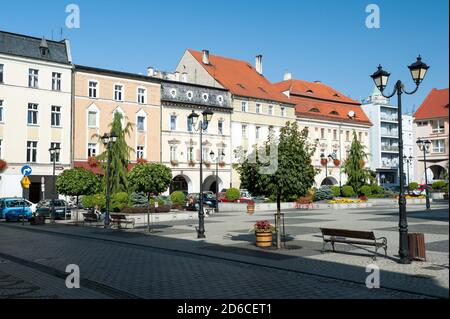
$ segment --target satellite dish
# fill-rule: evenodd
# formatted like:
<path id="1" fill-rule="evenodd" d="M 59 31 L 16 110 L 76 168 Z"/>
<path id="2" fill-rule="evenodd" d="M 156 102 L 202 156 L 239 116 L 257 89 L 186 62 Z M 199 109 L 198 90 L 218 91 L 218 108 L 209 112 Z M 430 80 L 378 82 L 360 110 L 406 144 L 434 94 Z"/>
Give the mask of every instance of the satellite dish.
<path id="1" fill-rule="evenodd" d="M 352 118 L 355 116 L 355 112 L 353 111 L 349 111 L 348 115 L 351 119 Z"/>

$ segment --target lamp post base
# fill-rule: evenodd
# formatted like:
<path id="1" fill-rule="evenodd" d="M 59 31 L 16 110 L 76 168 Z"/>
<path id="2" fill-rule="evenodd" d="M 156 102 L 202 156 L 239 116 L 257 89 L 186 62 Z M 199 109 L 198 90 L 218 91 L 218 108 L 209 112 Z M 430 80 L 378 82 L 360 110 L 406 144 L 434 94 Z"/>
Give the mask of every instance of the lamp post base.
<path id="1" fill-rule="evenodd" d="M 409 257 L 401 257 L 398 262 L 400 264 L 410 264 L 412 263 Z"/>

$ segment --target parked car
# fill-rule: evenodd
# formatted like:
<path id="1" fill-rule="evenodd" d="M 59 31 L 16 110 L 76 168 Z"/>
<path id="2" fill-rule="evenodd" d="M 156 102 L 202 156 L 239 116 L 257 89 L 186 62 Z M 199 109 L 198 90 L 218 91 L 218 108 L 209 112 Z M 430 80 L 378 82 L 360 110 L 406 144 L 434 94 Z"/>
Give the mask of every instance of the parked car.
<path id="1" fill-rule="evenodd" d="M 200 194 L 198 193 L 190 193 L 187 197 L 186 209 L 190 211 L 198 211 L 199 209 L 199 203 Z M 203 195 L 203 204 L 208 206 L 208 207 L 216 209 L 217 207 L 217 200 L 213 192 L 204 192 Z"/>
<path id="2" fill-rule="evenodd" d="M 28 220 L 28 219 L 32 218 L 32 211 L 27 201 L 22 198 L 2 198 L 0 201 L 0 218 L 4 218 L 8 222 L 16 221 L 20 221 L 23 217 Z"/>
<path id="3" fill-rule="evenodd" d="M 66 201 L 58 199 L 54 200 L 55 210 L 55 219 L 64 219 L 71 214 L 71 210 Z M 40 201 L 37 205 L 36 211 L 36 215 L 40 216 L 44 216 L 46 218 L 50 218 L 51 216 L 52 204 L 52 200 L 42 200 L 44 201 Z"/>

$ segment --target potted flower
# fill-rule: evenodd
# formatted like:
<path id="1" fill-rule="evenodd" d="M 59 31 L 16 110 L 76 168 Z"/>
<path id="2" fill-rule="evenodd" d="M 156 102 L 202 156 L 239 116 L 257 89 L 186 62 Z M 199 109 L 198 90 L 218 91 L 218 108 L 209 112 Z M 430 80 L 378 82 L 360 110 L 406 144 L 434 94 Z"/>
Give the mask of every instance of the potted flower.
<path id="1" fill-rule="evenodd" d="M 137 160 L 137 164 L 145 164 L 149 162 L 147 160 L 142 158 L 138 158 Z"/>
<path id="2" fill-rule="evenodd" d="M 334 159 L 333 162 L 336 167 L 338 167 L 341 163 L 342 162 L 338 159 Z"/>
<path id="3" fill-rule="evenodd" d="M 266 221 L 258 221 L 256 222 L 251 230 L 255 232 L 256 238 L 256 246 L 259 247 L 264 247 L 264 248 L 273 246 L 272 245 L 272 240 L 273 234 L 276 230 L 276 228 L 269 223 L 269 222 L 265 220 Z"/>
<path id="4" fill-rule="evenodd" d="M 174 166 L 178 166 L 179 162 L 176 160 L 171 160 L 171 165 Z"/>
<path id="5" fill-rule="evenodd" d="M 322 158 L 320 162 L 322 166 L 326 166 L 328 164 L 328 160 L 326 158 Z"/>
<path id="6" fill-rule="evenodd" d="M 227 166 L 226 165 L 225 161 L 220 161 L 219 164 L 219 166 L 223 168 L 223 167 Z"/>
<path id="7" fill-rule="evenodd" d="M 190 167 L 194 167 L 195 165 L 195 161 L 191 160 L 189 160 L 188 164 Z"/>
<path id="8" fill-rule="evenodd" d="M 211 166 L 211 162 L 209 161 L 204 161 L 205 166 L 208 168 Z"/>
<path id="9" fill-rule="evenodd" d="M 98 161 L 96 157 L 94 156 L 90 156 L 88 159 L 88 165 L 91 167 L 97 167 L 98 163 Z"/>
<path id="10" fill-rule="evenodd" d="M 255 202 L 253 201 L 249 201 L 247 204 L 247 212 L 249 215 L 253 215 L 255 210 Z"/>
<path id="11" fill-rule="evenodd" d="M 3 160 L 0 159 L 0 172 L 3 172 L 7 167 L 7 162 Z"/>

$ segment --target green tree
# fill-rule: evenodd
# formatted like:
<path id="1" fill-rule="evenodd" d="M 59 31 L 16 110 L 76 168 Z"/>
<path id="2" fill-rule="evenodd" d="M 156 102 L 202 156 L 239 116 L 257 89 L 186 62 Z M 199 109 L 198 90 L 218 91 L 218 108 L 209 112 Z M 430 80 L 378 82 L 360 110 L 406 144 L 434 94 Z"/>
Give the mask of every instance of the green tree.
<path id="1" fill-rule="evenodd" d="M 248 189 L 254 196 L 269 196 L 273 194 L 276 196 L 277 208 L 277 225 L 280 225 L 281 215 L 281 199 L 288 199 L 293 196 L 305 196 L 308 192 L 314 182 L 314 178 L 317 172 L 312 165 L 311 160 L 316 149 L 316 145 L 311 145 L 307 143 L 308 129 L 300 131 L 297 122 L 292 123 L 288 122 L 280 131 L 280 135 L 278 141 L 273 135 L 269 137 L 263 148 L 258 150 L 255 146 L 253 153 L 248 157 L 243 157 L 243 161 L 237 165 L 237 169 L 240 174 L 242 187 Z M 279 230 L 277 233 L 277 247 L 281 249 L 281 234 Z"/>
<path id="2" fill-rule="evenodd" d="M 57 192 L 63 195 L 76 197 L 77 207 L 79 202 L 79 196 L 84 195 L 92 195 L 98 193 L 101 189 L 101 182 L 98 176 L 90 171 L 83 168 L 73 168 L 75 169 L 66 170 L 57 177 L 56 184 L 56 188 Z"/>
<path id="3" fill-rule="evenodd" d="M 128 179 L 131 190 L 135 192 L 139 192 L 146 193 L 148 196 L 147 212 L 148 218 L 148 229 L 150 232 L 150 199 L 152 194 L 156 196 L 161 193 L 167 190 L 172 180 L 172 174 L 171 169 L 164 165 L 160 164 L 153 163 L 149 164 L 143 163 L 135 166 L 128 174 Z"/>
<path id="4" fill-rule="evenodd" d="M 348 178 L 347 181 L 347 185 L 352 186 L 353 190 L 358 194 L 360 194 L 361 187 L 368 184 L 371 180 L 372 175 L 370 170 L 365 168 L 365 162 L 368 158 L 368 154 L 364 152 L 364 147 L 358 139 L 355 131 L 353 131 L 353 141 L 347 158 L 344 164 L 343 168 L 343 172 L 347 174 Z"/>
<path id="5" fill-rule="evenodd" d="M 129 160 L 131 152 L 134 152 L 133 148 L 129 147 L 126 141 L 126 138 L 131 136 L 133 129 L 133 125 L 128 122 L 124 125 L 121 124 L 126 120 L 120 112 L 115 112 L 112 123 L 110 124 L 111 132 L 117 136 L 117 140 L 111 147 L 111 173 L 109 179 L 111 193 L 128 192 L 127 176 Z M 107 167 L 107 161 L 108 151 L 106 150 L 96 158 L 102 162 L 102 168 L 106 173 Z M 101 140 L 101 136 L 95 134 L 94 136 Z"/>

